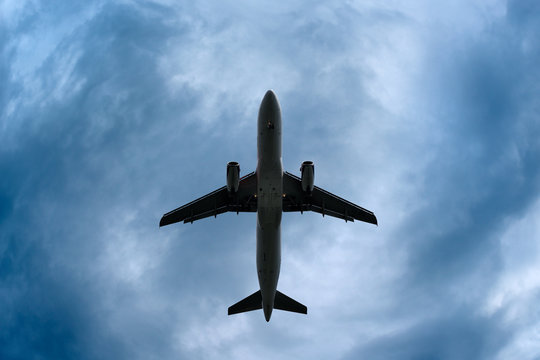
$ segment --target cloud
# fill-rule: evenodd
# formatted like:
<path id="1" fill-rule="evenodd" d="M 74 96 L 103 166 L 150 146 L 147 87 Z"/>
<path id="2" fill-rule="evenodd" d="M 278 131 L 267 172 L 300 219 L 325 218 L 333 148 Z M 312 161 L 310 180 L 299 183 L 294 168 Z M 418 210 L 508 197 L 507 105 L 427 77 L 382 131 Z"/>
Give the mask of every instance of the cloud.
<path id="1" fill-rule="evenodd" d="M 69 5 L 34 2 L 1 4 L 13 16 L 1 25 L 0 100 L 0 307 L 0 354 L 7 358 L 109 358 L 246 357 L 255 352 L 263 357 L 331 357 L 410 358 L 506 358 L 513 352 L 532 359 L 538 355 L 537 347 L 527 342 L 539 321 L 533 311 L 538 284 L 534 278 L 535 229 L 526 227 L 536 219 L 538 194 L 538 47 L 534 39 L 539 27 L 535 3 L 488 1 L 473 5 L 462 2 L 435 8 L 430 2 L 388 3 L 256 5 L 248 2 L 231 4 L 181 4 L 174 2 L 127 1 Z M 379 219 L 379 228 L 306 214 L 291 214 L 283 219 L 283 261 L 279 289 L 309 306 L 308 317 L 276 311 L 268 325 L 260 312 L 227 317 L 225 308 L 257 289 L 254 259 L 255 216 L 230 214 L 191 225 L 156 228 L 162 213 L 223 185 L 226 161 L 239 160 L 244 173 L 255 169 L 255 119 L 260 98 L 269 87 L 277 91 L 284 118 L 284 167 L 292 172 L 305 159 L 315 160 L 318 185 L 375 211 Z M 518 260 L 529 254 L 525 265 Z"/>
<path id="2" fill-rule="evenodd" d="M 166 117 L 158 116 L 159 108 L 146 105 L 145 99 L 159 97 L 165 90 L 161 85 L 154 58 L 148 51 L 158 52 L 159 40 L 168 34 L 167 25 L 128 6 L 107 5 L 91 19 L 65 34 L 34 72 L 20 77 L 13 71 L 9 89 L 18 89 L 8 100 L 17 103 L 12 112 L 3 116 L 4 131 L 1 164 L 4 179 L 2 185 L 4 217 L 2 236 L 2 271 L 3 307 L 7 313 L 2 332 L 3 355 L 10 358 L 24 358 L 36 355 L 58 358 L 100 357 L 104 350 L 112 357 L 134 357 L 140 349 L 130 344 L 129 335 L 155 340 L 141 346 L 143 352 L 160 353 L 159 348 L 166 348 L 151 332 L 152 320 L 130 330 L 123 327 L 150 317 L 151 309 L 138 309 L 137 301 L 131 302 L 135 286 L 131 282 L 155 264 L 144 257 L 137 259 L 145 249 L 144 245 L 128 241 L 141 236 L 141 230 L 130 225 L 139 219 L 138 211 L 148 204 L 151 191 L 145 191 L 144 179 L 129 177 L 139 172 L 137 162 L 147 163 L 154 156 L 137 147 L 145 145 L 141 136 L 153 117 L 166 122 Z M 127 301 L 131 311 L 123 312 L 116 307 Z M 114 253 L 117 260 L 109 264 L 110 252 Z M 152 251 L 160 251 L 158 245 Z M 114 233 L 115 228 L 123 234 Z"/>
<path id="3" fill-rule="evenodd" d="M 427 313 L 421 323 L 410 327 L 401 332 L 388 334 L 380 337 L 375 341 L 369 342 L 358 351 L 352 353 L 344 358 L 350 358 L 367 357 L 375 359 L 426 358 L 443 358 L 447 359 L 470 358 L 493 358 L 493 349 L 505 343 L 508 334 L 500 331 L 500 323 L 495 319 L 476 317 L 468 308 L 455 311 L 451 310 L 444 315 L 431 318 Z"/>

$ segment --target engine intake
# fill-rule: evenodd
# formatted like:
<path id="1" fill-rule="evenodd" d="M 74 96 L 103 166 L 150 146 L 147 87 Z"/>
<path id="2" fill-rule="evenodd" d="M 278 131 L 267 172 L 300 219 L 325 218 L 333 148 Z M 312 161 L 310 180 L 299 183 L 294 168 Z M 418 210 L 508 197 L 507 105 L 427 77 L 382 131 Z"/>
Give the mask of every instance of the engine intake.
<path id="1" fill-rule="evenodd" d="M 304 161 L 302 164 L 300 169 L 301 173 L 301 180 L 302 190 L 307 193 L 309 194 L 312 192 L 314 185 L 314 163 L 311 161 Z"/>
<path id="2" fill-rule="evenodd" d="M 235 193 L 237 192 L 239 187 L 240 171 L 240 167 L 238 162 L 229 162 L 227 165 L 227 189 L 229 193 Z"/>

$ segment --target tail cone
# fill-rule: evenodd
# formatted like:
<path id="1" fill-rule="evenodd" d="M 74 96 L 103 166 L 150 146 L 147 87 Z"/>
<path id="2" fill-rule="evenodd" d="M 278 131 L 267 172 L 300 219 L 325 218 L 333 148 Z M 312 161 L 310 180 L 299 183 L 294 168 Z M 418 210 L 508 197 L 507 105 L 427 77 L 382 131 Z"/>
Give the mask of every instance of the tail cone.
<path id="1" fill-rule="evenodd" d="M 270 318 L 271 318 L 272 310 L 273 310 L 272 306 L 268 305 L 267 304 L 264 308 L 264 315 L 267 322 L 269 322 Z"/>

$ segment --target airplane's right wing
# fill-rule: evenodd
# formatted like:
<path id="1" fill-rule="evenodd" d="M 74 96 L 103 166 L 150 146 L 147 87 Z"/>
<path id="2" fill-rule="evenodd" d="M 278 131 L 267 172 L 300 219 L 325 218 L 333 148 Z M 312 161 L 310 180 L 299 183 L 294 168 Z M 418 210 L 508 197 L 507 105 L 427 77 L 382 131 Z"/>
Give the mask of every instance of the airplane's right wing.
<path id="1" fill-rule="evenodd" d="M 160 227 L 181 221 L 185 223 L 192 222 L 204 218 L 217 215 L 228 211 L 239 212 L 257 212 L 256 185 L 256 176 L 254 171 L 240 179 L 239 184 L 238 191 L 233 194 L 229 193 L 226 186 L 224 186 L 200 198 L 167 213 L 162 216 L 160 223 Z"/>
<path id="2" fill-rule="evenodd" d="M 284 172 L 283 177 L 283 212 L 304 211 L 312 211 L 331 216 L 350 221 L 358 220 L 377 225 L 377 220 L 374 213 L 335 195 L 315 185 L 311 194 L 307 194 L 303 191 L 300 178 L 288 172 Z"/>

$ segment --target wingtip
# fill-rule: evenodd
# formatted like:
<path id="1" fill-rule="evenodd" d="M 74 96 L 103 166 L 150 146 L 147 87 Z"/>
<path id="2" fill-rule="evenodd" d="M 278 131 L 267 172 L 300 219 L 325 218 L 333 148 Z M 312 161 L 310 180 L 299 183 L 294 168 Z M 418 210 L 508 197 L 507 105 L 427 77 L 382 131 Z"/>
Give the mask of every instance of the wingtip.
<path id="1" fill-rule="evenodd" d="M 164 220 L 163 216 L 160 220 L 159 225 L 160 228 L 166 225 L 168 225 Z"/>

